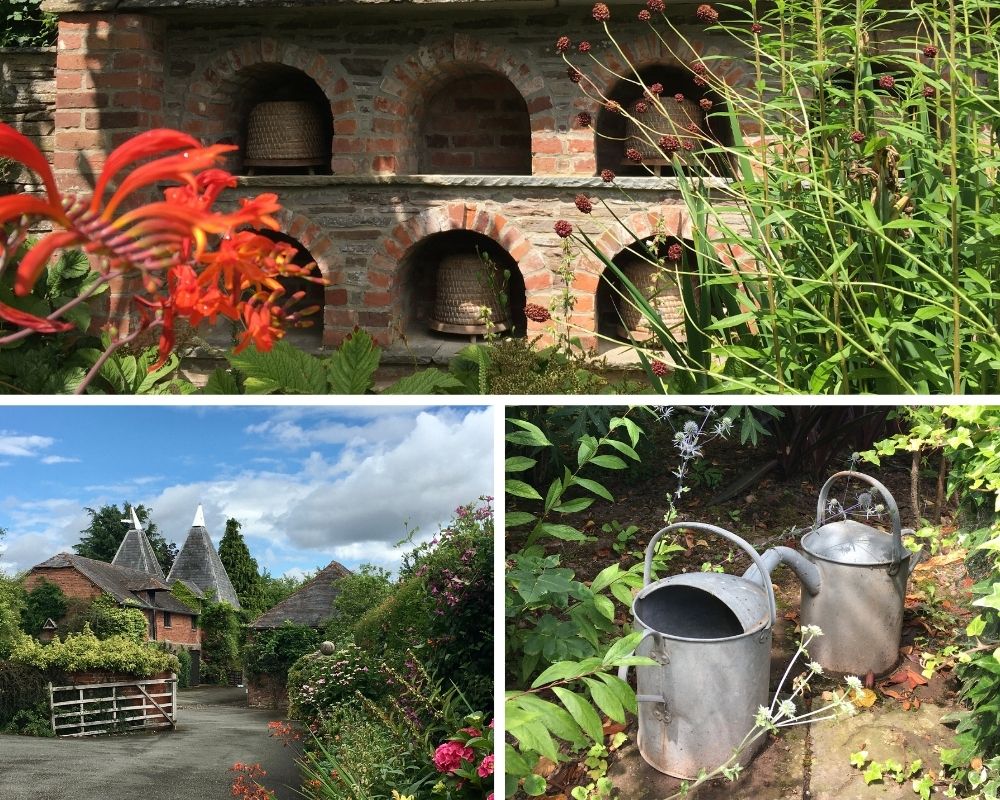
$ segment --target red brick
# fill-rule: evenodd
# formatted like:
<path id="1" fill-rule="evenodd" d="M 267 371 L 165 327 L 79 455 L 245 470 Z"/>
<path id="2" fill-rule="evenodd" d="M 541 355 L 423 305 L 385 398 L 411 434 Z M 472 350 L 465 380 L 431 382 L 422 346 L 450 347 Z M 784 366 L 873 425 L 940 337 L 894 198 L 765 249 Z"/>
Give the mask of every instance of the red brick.
<path id="1" fill-rule="evenodd" d="M 59 129 L 74 128 L 80 127 L 82 122 L 82 113 L 77 110 L 58 110 L 54 112 L 53 119 L 55 127 Z"/>
<path id="2" fill-rule="evenodd" d="M 77 91 L 73 92 L 58 92 L 56 98 L 56 109 L 75 108 L 102 108 L 107 106 L 108 102 L 108 95 L 102 92 L 86 91 Z"/>
<path id="3" fill-rule="evenodd" d="M 372 161 L 372 171 L 378 174 L 387 173 L 393 174 L 397 172 L 397 167 L 398 163 L 395 156 L 375 156 Z"/>
<path id="4" fill-rule="evenodd" d="M 92 130 L 94 131 L 78 130 L 78 131 L 67 130 L 56 132 L 56 145 L 59 150 L 79 150 L 100 149 L 104 146 L 105 140 L 100 131 Z"/>
<path id="5" fill-rule="evenodd" d="M 374 292 L 370 291 L 365 293 L 363 299 L 366 306 L 371 307 L 386 307 L 390 305 L 391 299 L 390 291 L 382 291 Z"/>
<path id="6" fill-rule="evenodd" d="M 560 154 L 563 150 L 562 145 L 557 137 L 550 135 L 532 137 L 532 149 L 534 153 L 547 154 Z"/>

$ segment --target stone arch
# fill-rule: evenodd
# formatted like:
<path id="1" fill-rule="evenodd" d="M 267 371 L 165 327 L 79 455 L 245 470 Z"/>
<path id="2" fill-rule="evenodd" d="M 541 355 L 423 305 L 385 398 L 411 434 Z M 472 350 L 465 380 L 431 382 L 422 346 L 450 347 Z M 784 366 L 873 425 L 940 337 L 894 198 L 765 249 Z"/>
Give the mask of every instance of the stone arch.
<path id="1" fill-rule="evenodd" d="M 327 98 L 334 123 L 333 150 L 331 166 L 336 174 L 355 174 L 358 170 L 357 160 L 351 155 L 358 151 L 359 106 L 354 88 L 340 64 L 315 51 L 285 41 L 264 37 L 254 40 L 248 40 L 214 57 L 201 71 L 197 79 L 189 87 L 181 118 L 185 130 L 210 142 L 231 134 L 232 99 L 239 93 L 239 74 L 249 67 L 272 64 L 295 69 L 312 79 Z"/>
<path id="2" fill-rule="evenodd" d="M 368 284 L 385 288 L 391 315 L 396 321 L 405 319 L 407 309 L 403 308 L 405 283 L 408 277 L 400 266 L 415 247 L 431 235 L 452 231 L 468 231 L 480 234 L 492 240 L 505 250 L 516 264 L 528 300 L 548 305 L 547 293 L 552 290 L 552 272 L 546 268 L 544 255 L 528 238 L 523 231 L 497 211 L 477 204 L 456 201 L 425 211 L 399 223 L 377 242 L 370 262 Z M 529 335 L 534 324 L 528 321 Z"/>
<path id="3" fill-rule="evenodd" d="M 530 124 L 532 154 L 540 150 L 539 142 L 551 137 L 555 128 L 552 100 L 542 74 L 529 57 L 508 46 L 495 45 L 466 34 L 457 34 L 427 42 L 411 53 L 388 64 L 373 104 L 375 115 L 372 122 L 375 151 L 385 155 L 382 161 L 373 161 L 372 170 L 405 174 L 416 169 L 416 110 L 443 79 L 458 75 L 472 67 L 496 73 L 509 80 L 525 101 Z"/>

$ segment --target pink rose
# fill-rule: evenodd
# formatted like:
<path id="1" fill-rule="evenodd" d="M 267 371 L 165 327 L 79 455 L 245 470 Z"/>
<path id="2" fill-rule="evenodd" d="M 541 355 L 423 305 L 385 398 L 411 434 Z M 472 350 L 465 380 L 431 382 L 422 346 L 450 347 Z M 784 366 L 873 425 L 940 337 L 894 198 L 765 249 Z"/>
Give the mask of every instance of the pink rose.
<path id="1" fill-rule="evenodd" d="M 446 773 L 452 772 L 461 767 L 463 761 L 472 761 L 474 757 L 474 751 L 458 742 L 449 742 L 442 743 L 436 750 L 433 757 L 434 765 L 439 772 Z"/>
<path id="2" fill-rule="evenodd" d="M 484 778 L 494 773 L 494 754 L 488 754 L 477 768 L 478 777 Z"/>

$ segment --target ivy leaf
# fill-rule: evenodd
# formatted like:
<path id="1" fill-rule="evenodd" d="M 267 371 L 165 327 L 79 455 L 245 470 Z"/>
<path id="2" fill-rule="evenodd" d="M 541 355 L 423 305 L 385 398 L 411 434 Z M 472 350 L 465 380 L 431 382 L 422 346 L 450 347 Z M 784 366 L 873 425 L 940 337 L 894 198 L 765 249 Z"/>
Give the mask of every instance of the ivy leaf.
<path id="1" fill-rule="evenodd" d="M 866 784 L 869 785 L 874 782 L 883 780 L 883 776 L 882 767 L 880 763 L 872 761 L 862 774 Z"/>
<path id="2" fill-rule="evenodd" d="M 547 786 L 545 779 L 541 776 L 536 774 L 532 774 L 525 777 L 522 784 L 525 793 L 529 796 L 539 796 L 545 793 Z"/>
<path id="3" fill-rule="evenodd" d="M 849 757 L 851 765 L 858 768 L 863 768 L 869 759 L 869 755 L 867 750 L 861 750 L 856 752 L 851 753 Z"/>

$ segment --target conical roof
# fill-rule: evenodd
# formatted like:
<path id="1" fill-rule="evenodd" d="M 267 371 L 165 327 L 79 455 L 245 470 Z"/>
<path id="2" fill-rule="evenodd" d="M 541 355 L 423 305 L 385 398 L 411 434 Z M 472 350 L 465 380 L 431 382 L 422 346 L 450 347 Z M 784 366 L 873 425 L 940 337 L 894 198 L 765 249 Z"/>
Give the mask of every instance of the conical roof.
<path id="1" fill-rule="evenodd" d="M 117 566 L 148 573 L 160 580 L 164 580 L 164 574 L 133 507 L 132 512 L 132 526 L 121 543 L 111 563 Z"/>
<path id="2" fill-rule="evenodd" d="M 280 627 L 285 621 L 317 628 L 323 627 L 335 614 L 333 604 L 340 591 L 338 584 L 339 580 L 353 574 L 339 562 L 333 561 L 294 593 L 271 608 L 251 623 L 250 627 L 257 629 L 274 628 Z"/>
<path id="3" fill-rule="evenodd" d="M 207 597 L 226 602 L 237 609 L 241 608 L 237 595 L 223 564 L 213 545 L 205 524 L 203 509 L 199 504 L 193 523 L 182 548 L 175 560 L 166 580 L 171 585 L 180 580 L 197 587 Z"/>

